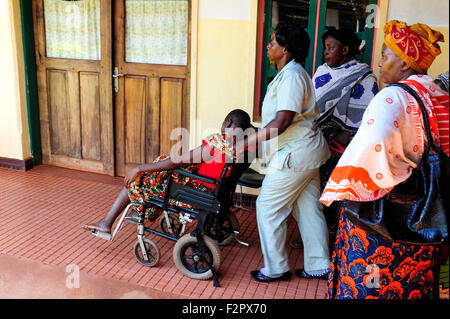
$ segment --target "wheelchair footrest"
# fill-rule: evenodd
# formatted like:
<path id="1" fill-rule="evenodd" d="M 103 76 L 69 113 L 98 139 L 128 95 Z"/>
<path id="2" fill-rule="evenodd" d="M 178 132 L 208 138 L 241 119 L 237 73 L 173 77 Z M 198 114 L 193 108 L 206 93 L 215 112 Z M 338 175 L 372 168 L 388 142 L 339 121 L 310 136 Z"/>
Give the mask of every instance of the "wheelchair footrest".
<path id="1" fill-rule="evenodd" d="M 93 235 L 100 238 L 108 241 L 112 241 L 113 237 L 111 233 L 107 233 L 99 230 L 93 229 L 91 232 Z"/>

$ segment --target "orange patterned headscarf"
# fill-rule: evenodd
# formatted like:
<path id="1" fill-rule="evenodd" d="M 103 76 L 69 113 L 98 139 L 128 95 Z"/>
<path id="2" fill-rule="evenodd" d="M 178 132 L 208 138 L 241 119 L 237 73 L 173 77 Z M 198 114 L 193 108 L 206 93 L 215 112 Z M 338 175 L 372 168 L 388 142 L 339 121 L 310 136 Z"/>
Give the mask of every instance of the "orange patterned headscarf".
<path id="1" fill-rule="evenodd" d="M 404 22 L 397 20 L 391 20 L 384 27 L 385 36 L 384 43 L 414 70 L 420 73 L 424 73 L 430 67 L 436 56 L 441 53 L 440 47 L 437 43 L 438 41 L 445 42 L 442 33 L 432 29 L 427 25 L 419 23 L 409 26 Z"/>

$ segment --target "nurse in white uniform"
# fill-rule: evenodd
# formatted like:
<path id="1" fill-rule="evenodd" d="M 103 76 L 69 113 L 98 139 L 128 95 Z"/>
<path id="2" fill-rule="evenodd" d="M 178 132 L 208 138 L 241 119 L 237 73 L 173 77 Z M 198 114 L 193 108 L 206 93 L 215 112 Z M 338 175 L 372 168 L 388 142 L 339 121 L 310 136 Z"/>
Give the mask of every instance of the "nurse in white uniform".
<path id="1" fill-rule="evenodd" d="M 319 200 L 320 194 L 319 167 L 325 163 L 330 155 L 326 141 L 314 123 L 319 114 L 316 103 L 314 89 L 311 79 L 300 63 L 305 60 L 309 47 L 309 37 L 302 27 L 291 24 L 280 23 L 275 30 L 267 47 L 269 59 L 277 65 L 278 73 L 269 85 L 262 106 L 262 129 L 242 142 L 238 143 L 237 154 L 248 146 L 263 142 L 268 169 L 260 193 L 256 202 L 257 220 L 262 252 L 264 257 L 264 268 L 250 272 L 252 278 L 258 281 L 269 281 L 290 279 L 291 275 L 286 246 L 287 226 L 287 218 L 291 213 L 298 224 L 304 247 L 304 268 L 294 271 L 299 276 L 305 278 L 326 278 L 330 265 L 328 242 L 328 230 Z"/>

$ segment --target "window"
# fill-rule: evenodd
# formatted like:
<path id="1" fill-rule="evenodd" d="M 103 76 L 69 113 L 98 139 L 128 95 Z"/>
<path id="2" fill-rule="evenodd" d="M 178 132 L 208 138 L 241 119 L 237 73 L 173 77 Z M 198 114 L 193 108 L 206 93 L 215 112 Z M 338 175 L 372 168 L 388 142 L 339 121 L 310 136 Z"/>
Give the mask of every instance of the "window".
<path id="1" fill-rule="evenodd" d="M 51 0 L 44 0 L 45 31 L 46 39 L 46 51 L 47 57 L 61 58 L 80 59 L 100 60 L 100 0 L 69 1 Z"/>
<path id="2" fill-rule="evenodd" d="M 189 5 L 188 0 L 126 0 L 126 28 L 125 35 L 126 55 L 125 60 L 128 62 L 157 64 L 178 65 L 187 65 L 188 39 L 188 15 Z"/>

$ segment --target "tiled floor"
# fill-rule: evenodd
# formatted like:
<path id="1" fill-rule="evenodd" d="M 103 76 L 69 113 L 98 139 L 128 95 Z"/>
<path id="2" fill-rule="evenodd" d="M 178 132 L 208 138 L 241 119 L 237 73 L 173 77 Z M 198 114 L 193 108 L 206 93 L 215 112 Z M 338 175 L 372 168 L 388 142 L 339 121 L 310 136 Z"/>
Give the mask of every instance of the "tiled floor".
<path id="1" fill-rule="evenodd" d="M 164 295 L 186 298 L 295 299 L 322 299 L 326 289 L 326 281 L 301 279 L 294 276 L 289 282 L 257 283 L 249 277 L 249 271 L 262 267 L 263 263 L 254 213 L 241 210 L 235 213 L 240 223 L 241 239 L 251 245 L 246 247 L 234 241 L 230 244 L 220 248 L 223 260 L 219 273 L 220 287 L 214 287 L 211 280 L 201 281 L 188 278 L 179 272 L 174 263 L 172 257 L 174 242 L 151 234 L 147 236 L 159 246 L 161 257 L 158 265 L 154 267 L 146 267 L 138 263 L 132 251 L 136 239 L 136 226 L 126 223 L 116 238 L 111 242 L 97 238 L 81 228 L 82 224 L 100 219 L 109 209 L 121 187 L 123 179 L 95 174 L 41 165 L 26 172 L 0 168 L 0 254 L 16 257 L 58 267 L 65 267 L 71 264 L 77 265 L 83 274 L 100 276 L 106 280 L 112 278 L 122 282 L 155 289 Z M 300 268 L 303 264 L 302 250 L 289 247 L 291 269 Z M 288 220 L 289 241 L 298 237 L 298 230 L 293 220 Z M 151 228 L 158 228 L 156 222 Z"/>

